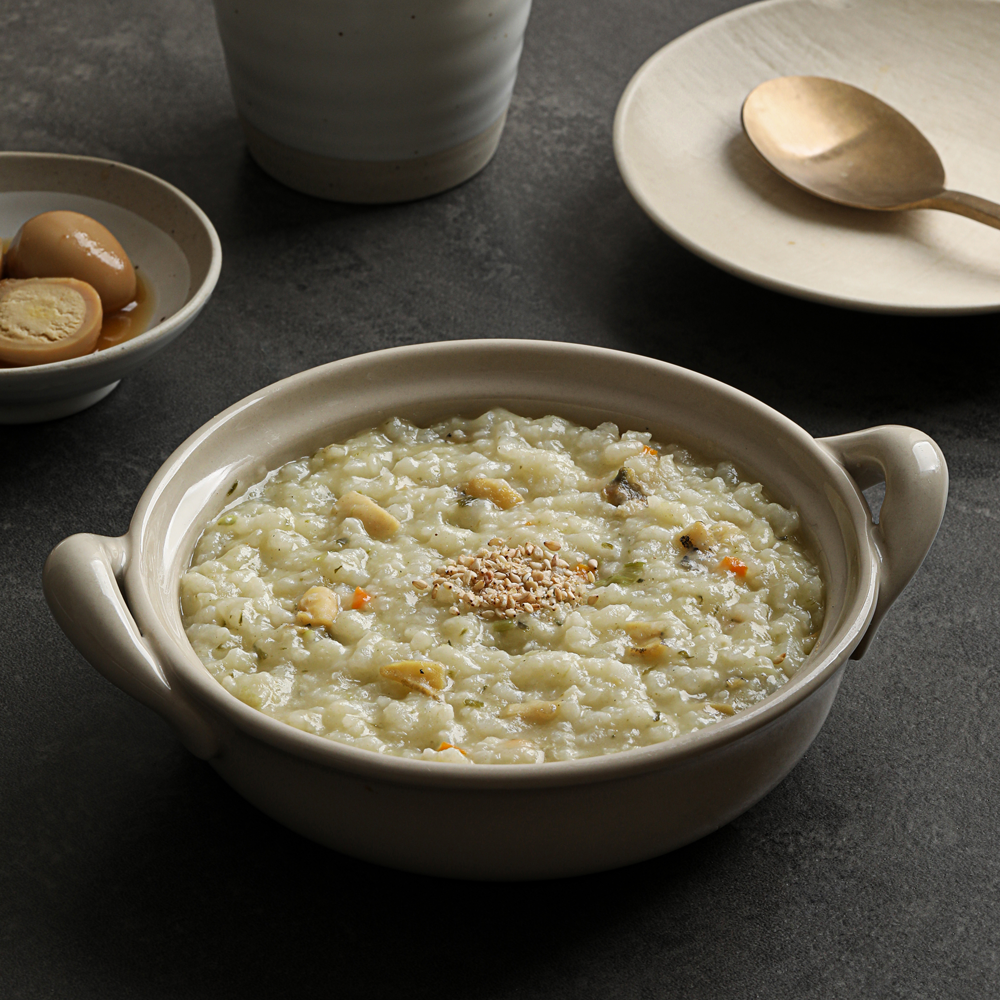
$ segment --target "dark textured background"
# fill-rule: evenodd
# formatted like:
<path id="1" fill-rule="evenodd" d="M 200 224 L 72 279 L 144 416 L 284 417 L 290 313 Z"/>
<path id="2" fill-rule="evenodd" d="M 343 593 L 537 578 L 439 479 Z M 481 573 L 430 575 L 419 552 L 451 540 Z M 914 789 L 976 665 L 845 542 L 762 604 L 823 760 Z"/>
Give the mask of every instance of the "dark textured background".
<path id="1" fill-rule="evenodd" d="M 248 158 L 236 123 L 209 0 L 13 1 L 0 8 L 0 147 L 109 156 L 157 173 L 191 195 L 216 223 L 224 247 L 223 273 L 214 297 L 191 329 L 91 410 L 54 423 L 0 430 L 0 998 L 195 998 L 300 996 L 450 998 L 982 998 L 995 996 L 1000 975 L 997 604 L 1000 563 L 1000 426 L 996 318 L 908 319 L 850 313 L 778 296 L 717 271 L 663 236 L 630 199 L 614 166 L 609 129 L 619 94 L 641 61 L 674 36 L 735 5 L 729 0 L 536 0 L 506 131 L 493 164 L 465 186 L 427 201 L 386 208 L 354 208 L 314 201 L 271 182 Z M 952 496 L 937 544 L 863 660 L 850 665 L 828 723 L 801 763 L 763 802 L 723 830 L 669 856 L 613 873 L 552 883 L 501 885 L 449 882 L 393 873 L 322 850 L 265 819 L 178 745 L 166 726 L 91 670 L 54 625 L 40 592 L 40 570 L 50 547 L 72 531 L 124 532 L 137 499 L 160 463 L 194 428 L 249 391 L 306 367 L 375 348 L 465 336 L 563 339 L 634 351 L 695 368 L 761 397 L 819 436 L 883 422 L 913 423 L 934 435 L 951 464 Z M 446 839 L 446 831 L 416 831 L 417 838 Z"/>

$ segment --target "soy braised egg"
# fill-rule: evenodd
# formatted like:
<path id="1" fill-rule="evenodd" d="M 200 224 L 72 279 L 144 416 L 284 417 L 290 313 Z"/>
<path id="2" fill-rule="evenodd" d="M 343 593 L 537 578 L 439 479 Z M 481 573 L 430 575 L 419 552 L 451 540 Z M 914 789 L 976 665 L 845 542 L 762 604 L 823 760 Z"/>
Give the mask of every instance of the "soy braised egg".
<path id="1" fill-rule="evenodd" d="M 103 316 L 101 302 L 95 289 L 87 283 L 74 278 L 58 278 L 0 279 L 0 363 L 17 367 L 49 363 L 79 357 L 93 351 L 101 332 Z"/>
<path id="2" fill-rule="evenodd" d="M 136 297 L 136 276 L 132 265 L 117 239 L 99 222 L 81 213 L 62 210 L 42 213 L 25 222 L 15 235 L 4 258 L 4 276 L 8 278 L 40 278 L 71 277 L 93 286 L 100 298 L 104 312 L 113 312 L 129 304 Z"/>

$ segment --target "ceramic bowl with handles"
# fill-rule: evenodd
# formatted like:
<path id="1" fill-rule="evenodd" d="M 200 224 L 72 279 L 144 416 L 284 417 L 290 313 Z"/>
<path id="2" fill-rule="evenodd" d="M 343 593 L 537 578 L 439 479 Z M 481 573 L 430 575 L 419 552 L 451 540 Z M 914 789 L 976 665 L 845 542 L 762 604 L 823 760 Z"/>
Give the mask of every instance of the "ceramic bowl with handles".
<path id="1" fill-rule="evenodd" d="M 935 442 L 913 427 L 883 426 L 820 440 L 755 398 L 695 372 L 636 355 L 579 345 L 509 340 L 438 342 L 377 352 L 313 368 L 267 387 L 232 406 L 199 429 L 168 458 L 142 495 L 127 534 L 119 538 L 82 534 L 65 539 L 50 555 L 44 573 L 45 594 L 56 619 L 84 656 L 110 680 L 164 717 L 187 747 L 262 811 L 302 834 L 351 855 L 402 869 L 446 876 L 495 879 L 545 878 L 605 870 L 659 855 L 713 831 L 751 806 L 786 775 L 816 736 L 831 706 L 849 658 L 862 655 L 886 611 L 921 564 L 943 517 L 948 481 L 945 460 Z M 183 631 L 178 584 L 204 525 L 238 495 L 278 466 L 396 415 L 422 424 L 456 414 L 475 416 L 496 405 L 533 418 L 551 413 L 591 426 L 610 421 L 736 464 L 743 474 L 762 482 L 774 500 L 799 510 L 804 531 L 819 557 L 826 590 L 825 620 L 814 649 L 793 679 L 756 705 L 702 730 L 659 744 L 593 758 L 537 764 L 472 766 L 393 757 L 339 744 L 272 719 L 229 694 L 198 660 Z M 877 526 L 860 490 L 884 479 L 887 490 Z"/>

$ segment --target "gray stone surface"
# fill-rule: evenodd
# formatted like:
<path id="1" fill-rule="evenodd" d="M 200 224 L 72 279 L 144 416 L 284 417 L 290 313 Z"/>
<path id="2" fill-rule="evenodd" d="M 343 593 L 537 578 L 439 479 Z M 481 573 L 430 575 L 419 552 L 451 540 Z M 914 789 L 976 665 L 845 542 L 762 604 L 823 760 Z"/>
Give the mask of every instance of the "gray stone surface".
<path id="1" fill-rule="evenodd" d="M 91 4 L 13 0 L 0 10 L 0 142 L 3 148 L 81 153 L 120 159 L 163 176 L 193 197 L 217 224 L 226 257 L 216 294 L 192 329 L 90 411 L 50 424 L 0 429 L 0 998 L 90 1000 L 298 996 L 460 998 L 984 998 L 998 995 L 998 832 L 1000 428 L 996 318 L 906 319 L 850 313 L 781 297 L 714 270 L 655 229 L 629 197 L 614 166 L 609 132 L 618 95 L 641 62 L 669 39 L 736 4 L 726 0 L 539 0 L 533 13 L 509 122 L 494 163 L 464 187 L 418 204 L 360 209 L 317 202 L 284 189 L 257 170 L 243 149 L 208 0 L 107 0 Z M 93 672 L 54 625 L 41 596 L 40 569 L 50 547 L 75 530 L 121 534 L 143 489 L 167 454 L 204 420 L 261 385 L 319 363 L 381 347 L 450 338 L 502 336 L 569 340 L 640 352 L 700 370 L 762 397 L 819 436 L 883 422 L 913 423 L 935 436 L 951 463 L 952 496 L 937 545 L 863 660 L 850 665 L 832 714 L 812 749 L 782 785 L 738 821 L 682 851 L 626 870 L 550 884 L 492 885 L 445 882 L 389 872 L 322 850 L 265 819 L 180 747 L 164 724 Z M 446 850 L 447 830 L 420 831 Z"/>

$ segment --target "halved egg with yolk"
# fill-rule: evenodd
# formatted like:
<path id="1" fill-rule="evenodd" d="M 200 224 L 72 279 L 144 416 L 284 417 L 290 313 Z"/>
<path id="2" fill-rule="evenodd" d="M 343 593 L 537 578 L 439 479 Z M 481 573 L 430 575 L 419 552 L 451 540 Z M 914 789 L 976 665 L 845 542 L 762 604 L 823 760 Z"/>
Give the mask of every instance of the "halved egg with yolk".
<path id="1" fill-rule="evenodd" d="M 105 312 L 113 312 L 129 304 L 136 297 L 136 276 L 132 265 L 118 241 L 106 227 L 88 216 L 76 212 L 60 210 L 42 213 L 24 223 L 13 238 L 4 259 L 4 277 L 21 279 L 67 277 L 85 282 L 95 288 Z"/>

